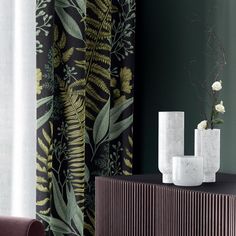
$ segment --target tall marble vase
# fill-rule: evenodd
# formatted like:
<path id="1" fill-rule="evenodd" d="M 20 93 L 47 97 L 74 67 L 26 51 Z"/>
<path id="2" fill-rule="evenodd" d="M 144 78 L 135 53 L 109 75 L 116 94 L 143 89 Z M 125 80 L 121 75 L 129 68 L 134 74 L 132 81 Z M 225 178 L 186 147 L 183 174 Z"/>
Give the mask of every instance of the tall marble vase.
<path id="1" fill-rule="evenodd" d="M 220 129 L 213 129 L 201 130 L 195 129 L 195 155 L 198 156 L 202 156 L 203 158 L 203 165 L 204 177 L 203 182 L 215 182 L 216 180 L 216 172 L 219 170 L 220 166 Z"/>
<path id="2" fill-rule="evenodd" d="M 159 136 L 158 141 L 158 167 L 162 175 L 162 183 L 173 183 L 172 174 L 172 160 L 173 156 L 184 156 L 184 112 L 159 112 L 159 125 L 158 132 Z"/>

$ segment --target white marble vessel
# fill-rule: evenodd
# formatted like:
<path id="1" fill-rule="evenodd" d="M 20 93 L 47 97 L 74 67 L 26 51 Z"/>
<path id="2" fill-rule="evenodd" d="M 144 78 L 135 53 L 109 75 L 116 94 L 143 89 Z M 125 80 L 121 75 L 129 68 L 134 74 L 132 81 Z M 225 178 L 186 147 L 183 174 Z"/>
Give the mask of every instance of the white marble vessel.
<path id="1" fill-rule="evenodd" d="M 202 157 L 190 156 L 175 156 L 177 157 L 173 157 L 173 183 L 178 186 L 198 186 L 202 184 L 203 180 L 203 159 Z"/>
<path id="2" fill-rule="evenodd" d="M 173 183 L 172 176 L 172 156 L 184 156 L 184 112 L 159 112 L 159 116 L 158 137 L 158 167 L 162 175 L 162 183 Z"/>
<path id="3" fill-rule="evenodd" d="M 202 156 L 203 158 L 204 182 L 215 182 L 216 180 L 216 172 L 219 170 L 220 166 L 220 129 L 211 129 L 201 130 L 195 129 L 195 155 L 198 156 Z"/>

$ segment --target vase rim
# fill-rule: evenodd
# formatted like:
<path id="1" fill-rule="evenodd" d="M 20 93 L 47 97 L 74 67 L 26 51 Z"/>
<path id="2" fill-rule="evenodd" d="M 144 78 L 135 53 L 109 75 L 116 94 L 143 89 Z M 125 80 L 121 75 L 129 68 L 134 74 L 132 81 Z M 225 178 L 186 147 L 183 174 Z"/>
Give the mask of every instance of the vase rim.
<path id="1" fill-rule="evenodd" d="M 178 159 L 184 160 L 189 159 L 193 160 L 192 159 L 196 160 L 194 159 L 202 159 L 203 157 L 202 156 L 190 155 L 180 155 L 178 156 L 174 156 L 171 158 L 175 159 L 173 158 Z"/>
<path id="2" fill-rule="evenodd" d="M 158 111 L 158 113 L 184 113 L 184 111 Z"/>
<path id="3" fill-rule="evenodd" d="M 220 128 L 208 129 L 204 129 L 202 130 L 195 128 L 195 130 L 203 131 L 207 131 L 220 130 Z"/>

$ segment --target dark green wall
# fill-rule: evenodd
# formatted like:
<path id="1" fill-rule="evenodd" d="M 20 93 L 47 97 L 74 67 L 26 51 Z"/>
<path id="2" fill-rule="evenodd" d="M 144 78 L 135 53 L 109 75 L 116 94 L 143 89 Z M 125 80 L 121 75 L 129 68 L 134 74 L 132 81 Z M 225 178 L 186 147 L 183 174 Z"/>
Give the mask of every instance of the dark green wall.
<path id="1" fill-rule="evenodd" d="M 204 106 L 199 100 L 205 97 L 204 90 L 197 89 L 208 77 L 213 69 L 215 59 L 215 55 L 208 55 L 207 42 L 208 35 L 206 30 L 213 26 L 225 49 L 228 63 L 221 78 L 224 82 L 224 94 L 223 98 L 226 106 L 225 123 L 222 128 L 222 171 L 229 172 L 236 172 L 236 92 L 236 80 L 234 77 L 236 74 L 236 42 L 235 34 L 236 10 L 236 1 L 232 0 L 225 1 L 185 0 L 178 1 L 170 0 L 137 0 L 137 32 L 136 53 L 137 57 L 135 100 L 135 173 L 155 173 L 157 170 L 157 148 L 158 144 L 157 135 L 157 119 L 158 111 L 179 110 L 185 111 L 185 124 L 186 128 L 185 135 L 185 150 L 186 154 L 193 154 L 193 131 L 197 124 L 202 118 L 201 114 Z"/>
<path id="2" fill-rule="evenodd" d="M 224 73 L 222 77 L 224 82 L 223 99 L 225 103 L 226 108 L 226 112 L 224 117 L 225 123 L 222 129 L 222 141 L 221 170 L 225 172 L 236 173 L 236 0 L 228 0 L 224 1 L 220 4 L 221 1 L 219 1 L 219 7 L 217 7 L 216 12 L 214 19 L 216 23 L 217 32 L 222 41 L 225 48 L 226 55 L 227 59 L 227 64 L 225 68 Z"/>

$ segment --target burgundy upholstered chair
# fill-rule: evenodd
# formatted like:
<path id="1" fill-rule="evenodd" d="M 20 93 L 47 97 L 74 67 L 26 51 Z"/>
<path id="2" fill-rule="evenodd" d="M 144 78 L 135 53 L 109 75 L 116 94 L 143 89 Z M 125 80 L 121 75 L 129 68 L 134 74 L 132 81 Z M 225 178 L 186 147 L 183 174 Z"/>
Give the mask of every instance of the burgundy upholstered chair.
<path id="1" fill-rule="evenodd" d="M 21 218 L 15 217 L 8 217 L 0 216 L 0 236 L 45 236 L 43 224 L 40 222 L 34 219 Z"/>

